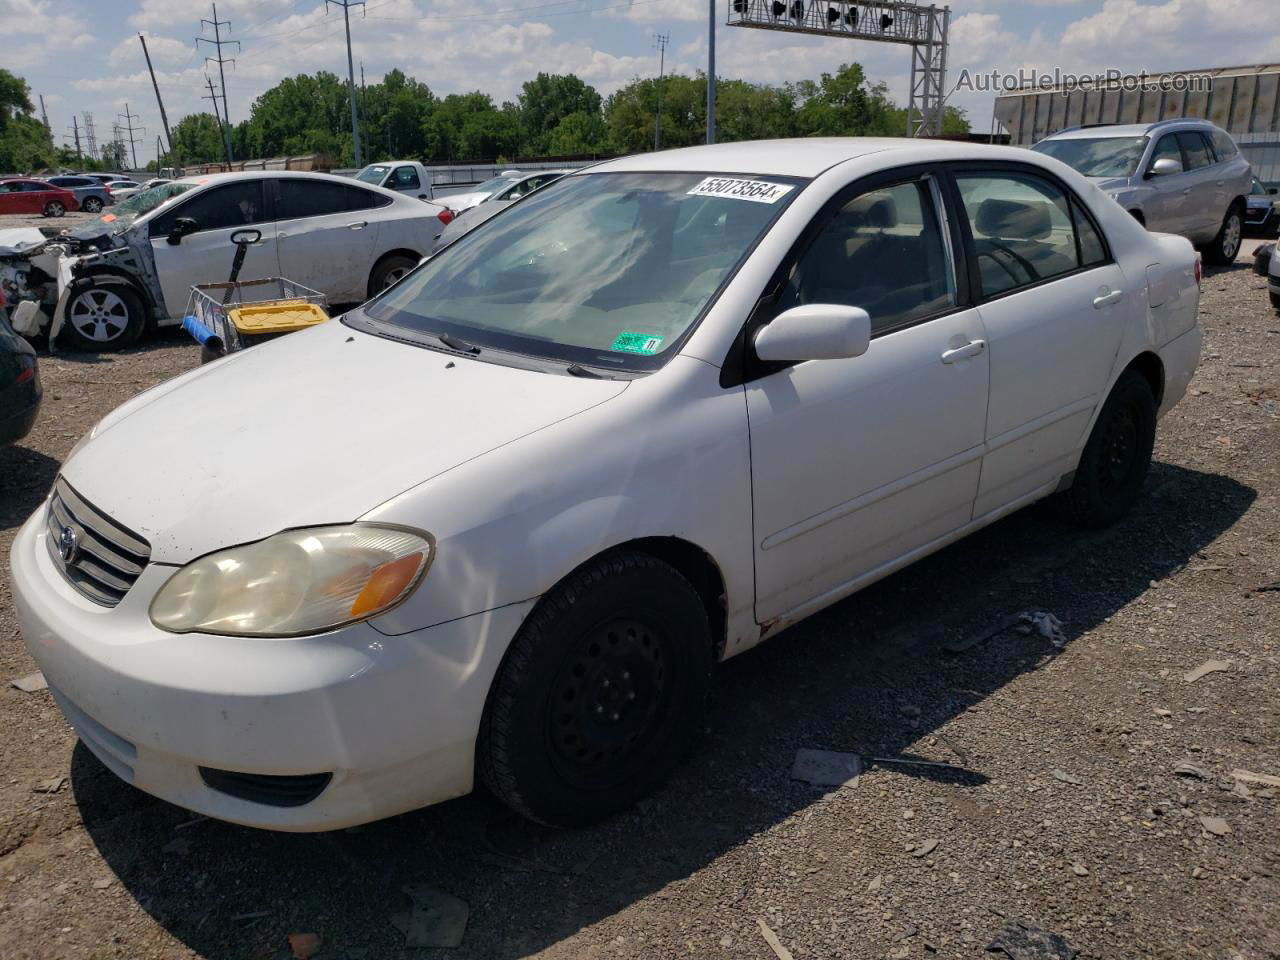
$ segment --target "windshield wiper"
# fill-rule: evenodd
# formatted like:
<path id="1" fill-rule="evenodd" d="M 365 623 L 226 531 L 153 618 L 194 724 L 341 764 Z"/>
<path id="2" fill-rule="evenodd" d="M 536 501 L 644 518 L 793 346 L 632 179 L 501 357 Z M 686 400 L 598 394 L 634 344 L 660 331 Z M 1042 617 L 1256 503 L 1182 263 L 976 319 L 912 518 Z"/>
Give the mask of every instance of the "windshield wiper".
<path id="1" fill-rule="evenodd" d="M 581 365 L 576 363 L 572 363 L 566 369 L 569 374 L 576 377 L 598 379 L 604 379 L 604 375 Z"/>
<path id="2" fill-rule="evenodd" d="M 436 338 L 452 350 L 472 354 L 480 354 L 481 348 L 463 339 L 447 333 L 435 334 Z"/>

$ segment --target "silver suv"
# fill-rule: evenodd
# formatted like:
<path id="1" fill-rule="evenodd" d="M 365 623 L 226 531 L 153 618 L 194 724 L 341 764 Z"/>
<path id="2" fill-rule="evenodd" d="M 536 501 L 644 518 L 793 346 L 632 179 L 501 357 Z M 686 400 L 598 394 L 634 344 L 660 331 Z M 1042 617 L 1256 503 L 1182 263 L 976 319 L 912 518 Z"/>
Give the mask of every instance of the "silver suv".
<path id="1" fill-rule="evenodd" d="M 1092 180 L 1150 230 L 1182 235 L 1200 247 L 1206 262 L 1223 265 L 1234 261 L 1241 245 L 1246 197 L 1252 189 L 1252 170 L 1228 134 L 1205 119 L 1176 119 L 1147 124 L 1101 124 L 1068 128 L 1036 144 L 1032 149 L 1060 160 Z"/>

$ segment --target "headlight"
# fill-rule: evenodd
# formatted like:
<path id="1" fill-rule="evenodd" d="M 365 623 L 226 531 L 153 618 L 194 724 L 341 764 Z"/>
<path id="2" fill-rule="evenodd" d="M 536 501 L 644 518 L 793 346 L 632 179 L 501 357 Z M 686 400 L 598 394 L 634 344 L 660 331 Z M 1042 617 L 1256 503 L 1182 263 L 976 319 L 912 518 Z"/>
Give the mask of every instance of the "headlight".
<path id="1" fill-rule="evenodd" d="M 166 582 L 152 602 L 150 616 L 155 626 L 177 633 L 198 632 L 238 636 L 284 637 L 316 633 L 376 616 L 404 600 L 423 578 L 434 556 L 434 543 L 430 535 L 370 525 L 358 524 L 291 530 L 251 544 L 216 552 L 190 563 Z"/>

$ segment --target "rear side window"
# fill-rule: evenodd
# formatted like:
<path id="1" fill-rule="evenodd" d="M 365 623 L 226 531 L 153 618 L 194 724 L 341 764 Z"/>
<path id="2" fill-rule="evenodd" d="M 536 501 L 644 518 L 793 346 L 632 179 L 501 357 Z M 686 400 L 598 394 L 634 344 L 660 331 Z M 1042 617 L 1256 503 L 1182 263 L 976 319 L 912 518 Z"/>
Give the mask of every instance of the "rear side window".
<path id="1" fill-rule="evenodd" d="M 1081 264 L 1081 249 L 1077 241 L 1076 222 L 1068 199 L 1058 186 L 1034 174 L 1012 171 L 996 173 L 957 172 L 956 180 L 973 237 L 983 297 L 990 297 L 1023 288 L 1075 271 Z M 1101 240 L 1078 208 L 1076 213 L 1093 234 L 1087 242 L 1090 257 L 1096 256 Z"/>
<path id="2" fill-rule="evenodd" d="M 1195 131 L 1185 131 L 1177 134 L 1178 139 L 1185 155 L 1190 169 L 1196 169 L 1211 165 L 1216 162 L 1207 140 L 1203 135 Z"/>
<path id="3" fill-rule="evenodd" d="M 870 315 L 873 334 L 902 326 L 948 309 L 956 304 L 954 275 L 927 181 L 914 180 L 865 192 L 840 209 L 795 264 L 779 305 L 780 310 L 802 304 L 823 303 L 861 307 Z"/>
<path id="4" fill-rule="evenodd" d="M 283 178 L 278 181 L 279 196 L 277 214 L 277 220 L 288 220 L 344 213 L 383 205 L 392 201 L 371 191 L 337 182 L 302 179 Z"/>
<path id="5" fill-rule="evenodd" d="M 1170 159 L 1176 162 L 1181 170 L 1185 167 L 1181 150 L 1176 134 L 1167 134 L 1158 141 L 1151 157 L 1151 165 L 1161 159 Z"/>
<path id="6" fill-rule="evenodd" d="M 1214 130 L 1211 135 L 1212 142 L 1220 161 L 1229 159 L 1237 154 L 1238 150 L 1232 138 L 1224 131 L 1218 130 Z"/>
<path id="7" fill-rule="evenodd" d="M 224 229 L 267 222 L 262 179 L 252 179 L 218 186 L 189 198 L 170 209 L 150 222 L 149 235 L 154 238 L 168 235 L 178 217 L 196 220 L 198 231 Z"/>

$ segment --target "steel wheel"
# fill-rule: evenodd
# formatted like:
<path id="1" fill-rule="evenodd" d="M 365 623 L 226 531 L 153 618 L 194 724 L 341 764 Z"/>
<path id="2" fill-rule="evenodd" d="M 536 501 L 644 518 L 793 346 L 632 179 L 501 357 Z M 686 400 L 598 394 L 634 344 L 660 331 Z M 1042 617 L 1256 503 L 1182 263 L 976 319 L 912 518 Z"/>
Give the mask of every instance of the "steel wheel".
<path id="1" fill-rule="evenodd" d="M 390 287 L 396 283 L 409 273 L 413 268 L 409 266 L 397 266 L 387 272 L 384 276 L 382 289 L 384 290 Z"/>
<path id="2" fill-rule="evenodd" d="M 81 336 L 95 343 L 108 344 L 120 338 L 124 333 L 130 321 L 129 309 L 124 300 L 113 291 L 99 286 L 82 292 L 73 299 L 68 309 L 68 321 Z"/>
<path id="3" fill-rule="evenodd" d="M 1115 407 L 1107 413 L 1106 420 L 1099 426 L 1102 432 L 1099 471 L 1100 484 L 1106 492 L 1117 491 L 1128 481 L 1138 456 L 1138 425 L 1132 407 Z"/>

